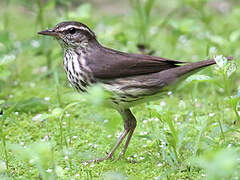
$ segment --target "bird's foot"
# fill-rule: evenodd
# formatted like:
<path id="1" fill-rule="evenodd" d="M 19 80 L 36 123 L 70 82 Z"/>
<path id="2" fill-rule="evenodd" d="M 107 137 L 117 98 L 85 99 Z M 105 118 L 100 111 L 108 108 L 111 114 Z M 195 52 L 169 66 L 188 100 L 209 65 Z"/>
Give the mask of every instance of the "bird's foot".
<path id="1" fill-rule="evenodd" d="M 97 159 L 89 160 L 84 163 L 90 164 L 88 163 L 98 163 L 108 159 L 104 158 L 99 158 Z"/>
<path id="2" fill-rule="evenodd" d="M 91 160 L 86 161 L 85 163 L 89 164 L 90 163 L 97 163 L 107 160 L 111 159 L 112 155 L 110 152 L 108 155 L 107 153 L 107 156 L 103 158 L 99 158 Z"/>

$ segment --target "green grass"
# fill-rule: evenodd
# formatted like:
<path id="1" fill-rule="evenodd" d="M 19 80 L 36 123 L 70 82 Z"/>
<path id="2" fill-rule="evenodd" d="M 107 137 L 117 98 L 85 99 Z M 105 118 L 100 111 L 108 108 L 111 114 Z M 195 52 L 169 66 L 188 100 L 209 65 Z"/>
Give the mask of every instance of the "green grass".
<path id="1" fill-rule="evenodd" d="M 34 8 L 23 1 L 11 1 L 7 4 L 0 3 L 4 10 L 0 12 L 0 109 L 3 113 L 0 117 L 0 179 L 39 179 L 40 175 L 44 179 L 217 179 L 239 179 L 240 163 L 240 116 L 240 92 L 239 69 L 229 75 L 239 63 L 238 57 L 240 53 L 239 48 L 240 33 L 239 28 L 240 6 L 238 1 L 229 2 L 233 7 L 229 11 L 220 12 L 206 1 L 174 1 L 170 3 L 149 0 L 139 5 L 137 0 L 132 0 L 129 4 L 134 9 L 129 13 L 122 16 L 109 14 L 91 4 L 84 4 L 77 8 L 72 8 L 70 3 L 60 7 L 56 3 L 35 4 Z M 160 100 L 136 106 L 131 109 L 139 122 L 127 152 L 125 158 L 118 160 L 118 151 L 112 160 L 94 164 L 84 164 L 84 160 L 105 156 L 117 140 L 117 135 L 123 131 L 123 124 L 120 116 L 116 111 L 102 107 L 101 100 L 102 92 L 96 89 L 92 92 L 91 96 L 79 95 L 69 86 L 62 65 L 62 55 L 60 47 L 51 38 L 39 37 L 36 32 L 64 20 L 76 20 L 86 23 L 95 31 L 100 42 L 105 45 L 123 51 L 140 53 L 137 48 L 138 43 L 144 44 L 148 51 L 154 51 L 154 55 L 191 61 L 196 61 L 219 55 L 234 56 L 236 66 L 231 64 L 221 68 L 217 65 L 203 70 L 177 87 L 174 91 L 170 92 Z M 64 8 L 71 10 L 63 13 Z M 10 57 L 5 55 L 15 55 Z"/>

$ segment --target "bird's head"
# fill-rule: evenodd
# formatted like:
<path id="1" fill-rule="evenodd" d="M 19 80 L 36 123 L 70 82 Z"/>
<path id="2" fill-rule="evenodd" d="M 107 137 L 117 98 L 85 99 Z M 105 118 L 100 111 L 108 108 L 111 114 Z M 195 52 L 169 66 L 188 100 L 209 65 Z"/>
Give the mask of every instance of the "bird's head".
<path id="1" fill-rule="evenodd" d="M 96 40 L 96 37 L 94 33 L 85 25 L 79 22 L 69 21 L 66 22 L 62 22 L 56 25 L 54 28 L 45 30 L 38 32 L 38 34 L 44 35 L 51 36 L 55 37 L 63 48 L 86 48 L 90 40 Z"/>

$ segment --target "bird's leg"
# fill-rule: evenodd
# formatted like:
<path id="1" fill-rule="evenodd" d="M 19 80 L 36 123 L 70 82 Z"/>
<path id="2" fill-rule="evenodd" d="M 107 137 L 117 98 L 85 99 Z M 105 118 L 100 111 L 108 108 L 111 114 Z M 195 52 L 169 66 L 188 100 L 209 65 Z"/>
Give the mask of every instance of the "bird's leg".
<path id="1" fill-rule="evenodd" d="M 125 138 L 128 135 L 127 139 L 125 143 L 124 148 L 121 154 L 123 156 L 125 153 L 131 138 L 136 126 L 136 120 L 135 118 L 129 109 L 124 109 L 126 110 L 119 110 L 119 112 L 121 115 L 124 121 L 124 130 L 120 137 L 118 141 L 109 153 L 108 153 L 106 157 L 93 160 L 86 161 L 89 163 L 94 162 L 99 162 L 110 159 L 113 155 L 116 150 Z"/>
<path id="2" fill-rule="evenodd" d="M 92 160 L 87 161 L 87 163 L 95 162 L 99 162 L 110 159 L 113 155 L 116 150 L 122 142 L 126 136 L 129 132 L 129 131 L 125 129 L 124 131 L 119 138 L 118 141 L 112 149 L 107 155 L 106 157 Z"/>
<path id="3" fill-rule="evenodd" d="M 136 127 L 137 123 L 137 122 L 134 116 L 131 112 L 130 109 L 127 109 L 121 112 L 119 113 L 121 113 L 124 120 L 124 129 L 129 131 L 127 139 L 124 146 L 123 150 L 120 154 L 120 156 L 124 156 L 124 155 L 126 151 L 132 136 Z"/>

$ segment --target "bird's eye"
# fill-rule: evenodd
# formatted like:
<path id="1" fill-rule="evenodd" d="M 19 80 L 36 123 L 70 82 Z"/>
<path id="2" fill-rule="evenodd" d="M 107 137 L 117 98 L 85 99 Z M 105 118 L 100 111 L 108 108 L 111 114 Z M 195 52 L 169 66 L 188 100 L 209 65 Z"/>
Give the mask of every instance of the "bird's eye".
<path id="1" fill-rule="evenodd" d="M 75 28 L 70 28 L 68 31 L 68 33 L 73 34 L 77 31 L 76 30 Z"/>

